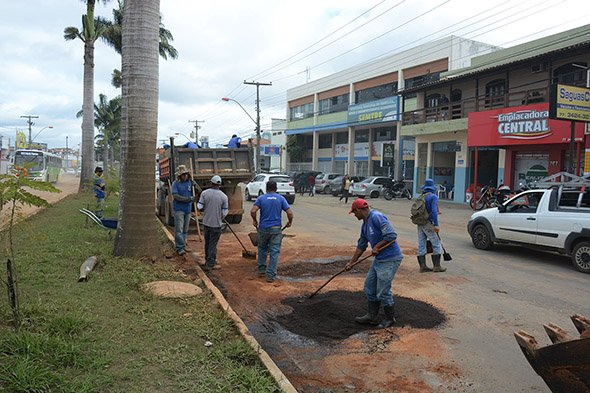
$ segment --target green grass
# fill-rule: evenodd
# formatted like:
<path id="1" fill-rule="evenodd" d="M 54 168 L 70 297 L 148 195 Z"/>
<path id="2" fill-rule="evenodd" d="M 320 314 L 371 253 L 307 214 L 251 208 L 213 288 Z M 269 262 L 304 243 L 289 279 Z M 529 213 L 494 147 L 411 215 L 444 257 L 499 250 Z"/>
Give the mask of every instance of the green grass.
<path id="1" fill-rule="evenodd" d="M 22 327 L 17 333 L 12 328 L 11 315 L 5 288 L 0 291 L 0 392 L 278 392 L 279 388 L 252 350 L 237 332 L 232 322 L 220 309 L 208 291 L 204 296 L 188 299 L 168 299 L 158 298 L 139 290 L 140 285 L 153 280 L 181 280 L 173 263 L 162 258 L 155 264 L 136 260 L 112 257 L 112 241 L 104 230 L 92 223 L 85 227 L 85 218 L 77 210 L 92 203 L 92 196 L 71 196 L 52 207 L 17 225 L 14 231 L 15 259 L 18 272 Z M 78 283 L 79 267 L 90 255 L 96 255 L 99 262 L 85 283 Z M 116 216 L 116 206 L 107 206 L 105 217 Z M 6 279 L 6 255 L 2 255 L 1 276 Z M 169 247 L 162 234 L 162 249 Z M 213 343 L 209 348 L 204 345 L 207 340 Z"/>

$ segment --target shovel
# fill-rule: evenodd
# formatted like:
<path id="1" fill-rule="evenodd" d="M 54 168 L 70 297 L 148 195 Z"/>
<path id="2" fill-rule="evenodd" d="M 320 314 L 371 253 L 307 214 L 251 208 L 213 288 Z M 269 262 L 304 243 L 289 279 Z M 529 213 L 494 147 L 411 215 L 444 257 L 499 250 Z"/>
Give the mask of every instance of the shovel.
<path id="1" fill-rule="evenodd" d="M 230 230 L 232 233 L 236 238 L 242 247 L 243 249 L 242 253 L 242 257 L 250 259 L 256 259 L 257 257 L 256 252 L 254 252 L 248 251 L 242 242 L 232 228 L 227 221 L 227 220 L 224 219 L 223 221 Z"/>
<path id="2" fill-rule="evenodd" d="M 311 299 L 314 296 L 329 283 L 336 277 L 346 271 L 346 267 L 342 269 L 342 270 L 335 274 L 331 277 L 321 286 L 307 298 Z M 364 261 L 374 255 L 370 254 L 358 260 L 352 265 L 351 264 L 351 268 Z M 389 246 L 395 242 L 395 240 L 393 240 L 380 249 L 379 252 Z"/>
<path id="3" fill-rule="evenodd" d="M 443 244 L 439 234 L 437 232 L 437 235 L 439 238 L 441 245 L 441 246 L 443 250 L 443 260 L 446 261 L 451 261 L 452 259 L 452 258 L 451 254 L 446 251 Z"/>
<path id="4" fill-rule="evenodd" d="M 250 232 L 248 235 L 252 244 L 256 247 L 258 246 L 258 233 L 257 231 L 255 232 Z M 283 237 L 294 237 L 297 235 L 291 234 L 283 234 Z M 288 226 L 284 226 L 281 230 L 282 231 L 284 231 L 287 227 Z"/>

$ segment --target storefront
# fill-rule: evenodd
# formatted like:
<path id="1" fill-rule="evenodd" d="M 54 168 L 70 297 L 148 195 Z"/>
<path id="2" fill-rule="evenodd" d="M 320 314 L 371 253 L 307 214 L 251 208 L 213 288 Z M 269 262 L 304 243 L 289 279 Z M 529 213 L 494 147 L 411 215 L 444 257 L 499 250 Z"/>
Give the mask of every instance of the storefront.
<path id="1" fill-rule="evenodd" d="M 521 184 L 529 184 L 546 176 L 567 170 L 571 161 L 571 122 L 549 119 L 549 103 L 539 103 L 530 105 L 470 113 L 468 121 L 468 145 L 471 149 L 471 159 L 469 184 L 477 183 L 478 185 L 503 183 L 515 190 Z M 579 123 L 574 126 L 574 159 L 579 172 L 584 133 L 583 124 Z"/>

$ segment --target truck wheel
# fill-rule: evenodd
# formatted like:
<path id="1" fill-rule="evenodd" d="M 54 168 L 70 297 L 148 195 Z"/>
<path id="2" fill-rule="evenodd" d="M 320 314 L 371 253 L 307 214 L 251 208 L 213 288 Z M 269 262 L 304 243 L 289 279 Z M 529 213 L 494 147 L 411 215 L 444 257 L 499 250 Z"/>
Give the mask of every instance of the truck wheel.
<path id="1" fill-rule="evenodd" d="M 487 250 L 492 248 L 493 243 L 489 231 L 486 226 L 482 224 L 477 224 L 473 229 L 471 233 L 472 241 L 473 245 L 478 249 Z"/>
<path id="2" fill-rule="evenodd" d="M 252 199 L 252 198 L 247 188 L 246 187 L 245 193 L 245 197 L 246 201 L 251 201 Z"/>
<path id="3" fill-rule="evenodd" d="M 571 256 L 574 267 L 578 270 L 585 273 L 590 273 L 590 241 L 582 241 L 577 244 L 574 248 Z"/>
<path id="4" fill-rule="evenodd" d="M 165 204 L 164 221 L 165 225 L 173 227 L 174 225 L 174 220 L 173 207 L 168 198 L 165 198 Z"/>

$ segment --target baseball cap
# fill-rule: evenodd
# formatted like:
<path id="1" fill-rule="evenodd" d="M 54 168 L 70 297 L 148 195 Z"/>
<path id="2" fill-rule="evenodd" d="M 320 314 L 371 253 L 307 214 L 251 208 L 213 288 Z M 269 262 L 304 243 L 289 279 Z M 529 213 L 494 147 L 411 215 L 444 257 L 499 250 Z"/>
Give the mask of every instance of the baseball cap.
<path id="1" fill-rule="evenodd" d="M 221 184 L 222 182 L 222 180 L 220 176 L 216 175 L 215 175 L 211 178 L 211 182 L 214 184 Z"/>
<path id="2" fill-rule="evenodd" d="M 367 208 L 369 207 L 367 201 L 361 198 L 359 198 L 352 202 L 352 204 L 349 213 L 350 214 L 354 212 L 354 210 L 359 209 Z"/>

